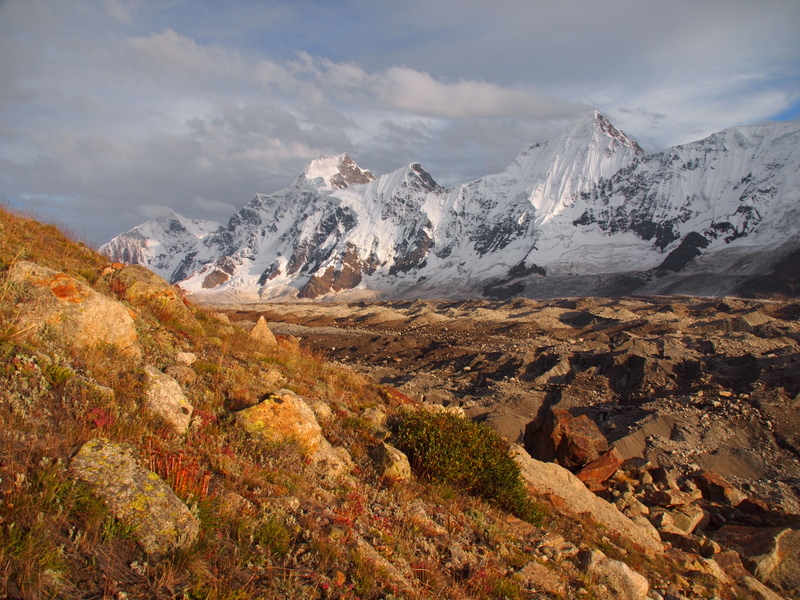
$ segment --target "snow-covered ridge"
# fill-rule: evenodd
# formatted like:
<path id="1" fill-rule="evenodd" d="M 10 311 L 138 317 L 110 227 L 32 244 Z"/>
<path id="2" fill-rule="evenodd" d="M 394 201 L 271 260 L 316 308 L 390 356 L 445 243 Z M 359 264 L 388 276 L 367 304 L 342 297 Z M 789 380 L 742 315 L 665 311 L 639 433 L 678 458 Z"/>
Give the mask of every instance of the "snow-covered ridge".
<path id="1" fill-rule="evenodd" d="M 541 296 L 644 291 L 692 292 L 692 285 L 728 294 L 749 277 L 762 274 L 800 245 L 800 129 L 799 123 L 777 123 L 729 129 L 699 141 L 649 155 L 595 110 L 556 138 L 525 148 L 503 172 L 450 188 L 442 188 L 422 166 L 415 163 L 376 178 L 345 154 L 313 160 L 289 188 L 270 194 L 257 194 L 224 225 L 191 221 L 178 215 L 148 222 L 114 239 L 102 249 L 116 260 L 144 264 L 193 293 L 218 301 L 279 298 L 458 297 L 525 295 Z"/>

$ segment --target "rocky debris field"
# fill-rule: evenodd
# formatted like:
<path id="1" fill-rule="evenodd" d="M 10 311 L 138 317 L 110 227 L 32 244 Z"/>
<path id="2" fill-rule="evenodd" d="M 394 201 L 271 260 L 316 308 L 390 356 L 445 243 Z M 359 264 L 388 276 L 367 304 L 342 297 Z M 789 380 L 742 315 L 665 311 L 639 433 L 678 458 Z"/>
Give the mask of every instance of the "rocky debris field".
<path id="1" fill-rule="evenodd" d="M 349 365 L 412 398 L 463 410 L 467 417 L 489 423 L 504 437 L 523 446 L 536 459 L 555 462 L 573 472 L 590 489 L 663 542 L 700 556 L 716 556 L 735 580 L 750 572 L 791 598 L 800 597 L 800 567 L 774 557 L 797 556 L 800 503 L 800 302 L 672 297 L 649 298 L 481 301 L 422 301 L 334 304 L 275 304 L 228 306 L 224 309 L 232 320 L 250 324 L 263 315 L 277 335 L 292 335 L 327 358 Z"/>

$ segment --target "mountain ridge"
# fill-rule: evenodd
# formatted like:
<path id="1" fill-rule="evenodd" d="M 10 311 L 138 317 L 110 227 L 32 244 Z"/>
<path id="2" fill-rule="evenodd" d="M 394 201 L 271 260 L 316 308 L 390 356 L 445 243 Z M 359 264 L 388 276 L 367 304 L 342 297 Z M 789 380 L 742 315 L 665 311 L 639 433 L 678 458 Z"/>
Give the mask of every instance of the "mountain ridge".
<path id="1" fill-rule="evenodd" d="M 225 224 L 202 237 L 171 239 L 168 229 L 149 227 L 155 237 L 142 239 L 144 224 L 111 240 L 100 249 L 114 259 L 145 263 L 196 296 L 217 302 L 280 299 L 365 299 L 415 297 L 558 296 L 568 289 L 581 295 L 649 292 L 668 287 L 678 293 L 694 293 L 697 269 L 708 268 L 718 278 L 712 295 L 733 293 L 750 277 L 763 276 L 797 246 L 792 235 L 800 222 L 799 123 L 778 123 L 731 128 L 698 141 L 649 154 L 596 110 L 558 136 L 524 148 L 504 171 L 446 189 L 417 162 L 378 177 L 358 166 L 347 154 L 314 160 L 289 187 L 272 194 L 257 194 Z M 160 261 L 136 248 L 147 246 L 167 249 Z M 734 273 L 726 265 L 733 253 L 741 265 Z M 780 244 L 787 245 L 781 256 L 771 256 Z M 687 243 L 693 250 L 672 255 Z"/>

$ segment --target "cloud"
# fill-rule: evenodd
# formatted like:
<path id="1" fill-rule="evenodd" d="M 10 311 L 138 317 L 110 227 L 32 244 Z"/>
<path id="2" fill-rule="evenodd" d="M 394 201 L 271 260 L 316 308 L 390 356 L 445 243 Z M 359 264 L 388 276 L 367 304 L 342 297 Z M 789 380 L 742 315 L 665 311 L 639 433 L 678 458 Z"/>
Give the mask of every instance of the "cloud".
<path id="1" fill-rule="evenodd" d="M 271 192 L 288 185 L 313 157 L 347 151 L 366 168 L 382 174 L 411 162 L 421 162 L 441 184 L 455 184 L 503 169 L 525 145 L 556 135 L 588 107 L 596 107 L 650 150 L 689 141 L 731 125 L 755 122 L 791 112 L 800 100 L 800 46 L 795 42 L 800 3 L 780 0 L 715 2 L 702 0 L 533 3 L 520 0 L 411 0 L 395 3 L 343 0 L 334 7 L 309 0 L 221 3 L 206 0 L 153 3 L 136 0 L 0 0 L 0 195 L 40 211 L 99 243 L 168 206 L 189 217 L 224 220 L 256 192 Z"/>

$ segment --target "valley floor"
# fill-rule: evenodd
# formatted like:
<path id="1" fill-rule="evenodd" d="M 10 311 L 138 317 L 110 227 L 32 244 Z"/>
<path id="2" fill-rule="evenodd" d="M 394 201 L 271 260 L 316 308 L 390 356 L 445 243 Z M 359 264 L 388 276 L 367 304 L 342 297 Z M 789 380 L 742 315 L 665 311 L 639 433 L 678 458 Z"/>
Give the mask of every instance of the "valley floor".
<path id="1" fill-rule="evenodd" d="M 625 457 L 641 455 L 678 473 L 698 468 L 716 471 L 746 489 L 751 496 L 779 505 L 789 514 L 800 514 L 800 315 L 800 302 L 674 297 L 637 298 L 482 301 L 407 301 L 364 303 L 271 303 L 219 307 L 235 321 L 252 322 L 263 314 L 275 333 L 299 337 L 302 345 L 363 372 L 413 398 L 464 409 L 468 417 L 486 421 L 510 441 L 523 442 L 526 425 L 552 406 L 589 416 Z"/>

